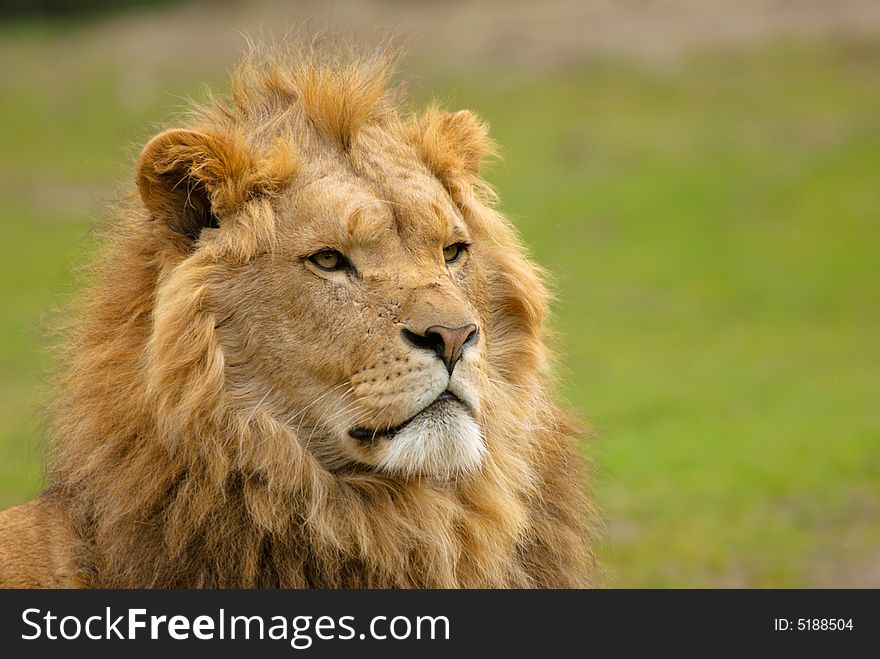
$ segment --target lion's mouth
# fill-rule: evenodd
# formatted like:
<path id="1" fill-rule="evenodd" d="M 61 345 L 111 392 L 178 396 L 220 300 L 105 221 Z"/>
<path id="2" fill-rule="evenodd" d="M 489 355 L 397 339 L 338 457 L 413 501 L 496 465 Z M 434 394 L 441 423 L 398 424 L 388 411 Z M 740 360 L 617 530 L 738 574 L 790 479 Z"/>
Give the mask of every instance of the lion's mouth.
<path id="1" fill-rule="evenodd" d="M 360 427 L 355 427 L 348 431 L 349 436 L 361 443 L 366 444 L 373 444 L 382 439 L 391 439 L 415 419 L 424 413 L 442 406 L 453 404 L 463 405 L 461 401 L 455 394 L 447 390 L 443 392 L 429 404 L 397 426 L 383 429 Z"/>

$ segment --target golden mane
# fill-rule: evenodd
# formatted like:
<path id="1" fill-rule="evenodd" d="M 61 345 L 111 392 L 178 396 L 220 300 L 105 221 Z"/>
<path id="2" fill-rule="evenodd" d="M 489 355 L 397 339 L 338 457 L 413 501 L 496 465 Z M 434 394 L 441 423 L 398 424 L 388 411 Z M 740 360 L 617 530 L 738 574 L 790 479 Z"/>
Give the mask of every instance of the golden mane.
<path id="1" fill-rule="evenodd" d="M 464 217 L 492 242 L 492 377 L 485 433 L 490 457 L 479 474 L 443 484 L 366 472 L 331 473 L 303 446 L 294 429 L 231 391 L 216 334 L 219 320 L 205 308 L 206 280 L 218 257 L 210 248 L 188 255 L 178 238 L 157 228 L 139 200 L 132 199 L 114 221 L 106 252 L 68 340 L 66 366 L 53 412 L 54 458 L 48 495 L 68 510 L 78 539 L 77 562 L 84 584 L 97 587 L 574 587 L 593 584 L 597 572 L 589 538 L 597 517 L 583 491 L 584 466 L 572 447 L 580 431 L 570 415 L 552 403 L 544 325 L 548 301 L 539 271 L 527 260 L 508 222 L 488 203 L 478 164 L 492 149 L 483 126 L 468 113 L 445 115 L 434 108 L 417 121 L 404 118 L 385 91 L 391 75 L 390 57 L 330 57 L 308 48 L 303 53 L 277 52 L 261 58 L 249 57 L 233 77 L 231 101 L 213 98 L 193 111 L 191 120 L 209 142 L 192 146 L 213 153 L 211 161 L 181 173 L 187 146 L 167 157 L 160 174 L 216 178 L 218 167 L 228 174 L 211 201 L 218 209 L 243 208 L 222 247 L 244 261 L 273 244 L 272 199 L 295 178 L 316 143 L 302 139 L 301 131 L 316 129 L 344 151 L 352 149 L 361 131 L 376 124 L 408 140 L 444 185 Z"/>

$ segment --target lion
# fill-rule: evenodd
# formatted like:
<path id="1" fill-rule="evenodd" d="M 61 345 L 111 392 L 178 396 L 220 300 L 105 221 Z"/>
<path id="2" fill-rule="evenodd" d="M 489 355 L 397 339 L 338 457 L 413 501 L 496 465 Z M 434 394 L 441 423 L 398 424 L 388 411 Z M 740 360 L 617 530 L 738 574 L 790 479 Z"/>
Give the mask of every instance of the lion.
<path id="1" fill-rule="evenodd" d="M 231 93 L 196 104 L 180 125 L 152 137 L 136 162 L 136 188 L 115 212 L 105 250 L 69 334 L 64 367 L 51 413 L 52 450 L 46 489 L 38 499 L 0 514 L 0 583 L 6 587 L 171 588 L 565 588 L 594 586 L 598 575 L 592 544 L 598 516 L 586 489 L 587 463 L 578 455 L 579 421 L 553 400 L 552 354 L 547 345 L 548 295 L 541 270 L 531 262 L 479 170 L 495 150 L 485 124 L 470 111 L 447 112 L 435 104 L 413 113 L 392 80 L 396 56 L 299 46 L 250 53 L 232 75 Z"/>

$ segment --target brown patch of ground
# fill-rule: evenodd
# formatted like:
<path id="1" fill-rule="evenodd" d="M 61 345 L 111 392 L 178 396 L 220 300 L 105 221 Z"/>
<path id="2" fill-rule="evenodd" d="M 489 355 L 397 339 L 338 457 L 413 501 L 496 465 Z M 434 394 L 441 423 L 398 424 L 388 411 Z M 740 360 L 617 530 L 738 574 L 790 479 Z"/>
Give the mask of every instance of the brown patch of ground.
<path id="1" fill-rule="evenodd" d="M 394 0 L 339 0 L 329 4 L 311 0 L 293 3 L 280 0 L 260 0 L 253 2 L 192 2 L 156 10 L 129 11 L 72 30 L 56 42 L 58 57 L 54 61 L 60 71 L 76 67 L 76 61 L 66 62 L 63 53 L 91 54 L 102 59 L 112 52 L 115 61 L 133 70 L 133 79 L 150 84 L 143 71 L 174 69 L 216 70 L 219 64 L 230 66 L 243 43 L 242 33 L 279 36 L 293 26 L 305 24 L 307 33 L 321 29 L 352 31 L 368 37 L 376 28 L 408 36 L 408 48 L 414 59 L 431 61 L 441 68 L 501 67 L 507 69 L 546 69 L 574 65 L 592 57 L 620 57 L 661 60 L 697 49 L 716 47 L 747 47 L 774 39 L 832 37 L 875 39 L 880 35 L 880 4 L 874 0 L 758 0 L 719 1 L 707 0 L 575 0 L 482 0 L 402 3 Z M 1 55 L 7 47 L 0 46 L 0 61 L 9 59 Z"/>

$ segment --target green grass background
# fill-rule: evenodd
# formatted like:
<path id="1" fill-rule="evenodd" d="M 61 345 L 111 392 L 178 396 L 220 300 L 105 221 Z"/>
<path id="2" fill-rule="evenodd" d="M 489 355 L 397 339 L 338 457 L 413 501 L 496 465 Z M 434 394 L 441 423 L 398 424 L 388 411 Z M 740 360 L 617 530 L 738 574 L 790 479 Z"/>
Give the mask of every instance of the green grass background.
<path id="1" fill-rule="evenodd" d="M 564 395 L 599 431 L 584 449 L 598 465 L 592 486 L 607 519 L 607 533 L 599 544 L 609 586 L 880 586 L 880 53 L 880 45 L 822 40 L 778 43 L 738 50 L 697 52 L 660 67 L 622 59 L 600 58 L 550 74 L 498 77 L 437 72 L 416 88 L 419 95 L 447 97 L 453 107 L 472 107 L 489 121 L 505 155 L 489 174 L 537 259 L 554 273 Z M 165 93 L 134 107 L 119 96 L 114 58 L 68 52 L 61 67 L 51 46 L 65 28 L 29 23 L 0 29 L 7 57 L 0 64 L 4 87 L 0 100 L 0 491 L 0 506 L 16 505 L 40 491 L 45 451 L 40 409 L 45 400 L 52 311 L 67 304 L 75 289 L 71 272 L 90 253 L 89 230 L 120 182 L 131 176 L 136 147 L 205 80 L 205 71 L 180 70 L 160 82 Z M 222 87 L 228 62 L 220 62 L 207 78 Z"/>

